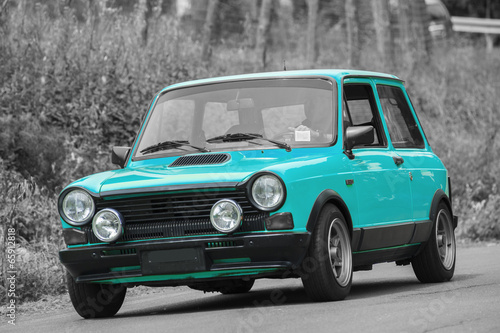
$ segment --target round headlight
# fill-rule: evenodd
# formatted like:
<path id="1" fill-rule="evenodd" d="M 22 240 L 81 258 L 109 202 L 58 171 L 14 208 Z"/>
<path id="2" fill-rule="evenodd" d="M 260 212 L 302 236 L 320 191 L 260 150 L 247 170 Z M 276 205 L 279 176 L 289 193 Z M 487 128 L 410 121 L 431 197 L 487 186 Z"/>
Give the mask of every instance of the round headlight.
<path id="1" fill-rule="evenodd" d="M 213 226 L 219 231 L 225 233 L 232 233 L 241 225 L 243 216 L 243 212 L 241 208 L 237 203 L 232 200 L 227 199 L 223 199 L 215 203 L 212 208 L 210 214 L 210 219 Z"/>
<path id="2" fill-rule="evenodd" d="M 252 185 L 251 194 L 254 201 L 261 209 L 266 210 L 271 210 L 277 208 L 283 201 L 285 192 L 284 187 L 281 181 L 274 175 L 267 174 L 262 176 L 261 176 L 254 181 Z"/>
<path id="3" fill-rule="evenodd" d="M 95 209 L 94 202 L 92 198 L 86 191 L 82 190 L 73 190 L 66 195 L 63 199 L 61 209 L 67 223 L 77 226 L 85 224 L 91 219 Z"/>
<path id="4" fill-rule="evenodd" d="M 117 211 L 113 209 L 106 208 L 98 212 L 95 216 L 92 223 L 92 228 L 95 235 L 99 240 L 106 242 L 113 242 L 117 240 L 122 236 L 123 232 L 123 218 L 121 214 Z"/>

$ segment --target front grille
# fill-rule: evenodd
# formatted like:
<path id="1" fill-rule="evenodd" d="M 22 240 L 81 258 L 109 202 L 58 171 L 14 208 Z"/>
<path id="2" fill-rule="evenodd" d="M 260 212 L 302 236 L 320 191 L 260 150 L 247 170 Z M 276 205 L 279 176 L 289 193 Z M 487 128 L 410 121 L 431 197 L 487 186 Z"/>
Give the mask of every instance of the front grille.
<path id="1" fill-rule="evenodd" d="M 242 207 L 244 215 L 259 214 L 258 210 L 252 206 L 243 191 L 200 191 L 194 192 L 175 194 L 169 194 L 128 198 L 124 199 L 104 200 L 97 202 L 97 211 L 106 208 L 112 208 L 120 212 L 123 216 L 127 224 L 139 222 L 182 221 L 208 218 L 212 207 L 216 202 L 222 199 L 230 199 L 235 201 Z"/>
<path id="2" fill-rule="evenodd" d="M 232 199 L 242 207 L 244 219 L 239 231 L 245 232 L 265 230 L 265 219 L 270 214 L 261 212 L 252 206 L 243 191 L 221 191 L 201 192 L 156 195 L 122 199 L 104 200 L 97 203 L 97 210 L 112 208 L 120 212 L 123 216 L 125 221 L 124 234 L 121 239 L 125 241 L 161 238 L 216 234 L 220 233 L 212 225 L 209 218 L 210 210 L 215 203 L 222 199 Z M 93 233 L 91 226 L 86 226 L 81 229 L 86 233 L 91 244 L 100 242 Z"/>

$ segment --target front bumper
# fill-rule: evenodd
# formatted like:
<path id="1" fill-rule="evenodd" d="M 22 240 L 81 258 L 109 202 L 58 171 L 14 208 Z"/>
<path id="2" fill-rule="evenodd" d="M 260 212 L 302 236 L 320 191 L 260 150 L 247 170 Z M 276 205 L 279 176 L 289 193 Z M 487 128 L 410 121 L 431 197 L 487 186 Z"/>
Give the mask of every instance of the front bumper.
<path id="1" fill-rule="evenodd" d="M 65 249 L 59 252 L 60 260 L 77 282 L 126 283 L 133 284 L 182 285 L 205 279 L 221 279 L 235 277 L 277 277 L 299 265 L 305 256 L 309 243 L 310 233 L 261 233 L 242 236 L 216 237 L 201 237 L 138 242 L 125 244 L 94 246 Z"/>

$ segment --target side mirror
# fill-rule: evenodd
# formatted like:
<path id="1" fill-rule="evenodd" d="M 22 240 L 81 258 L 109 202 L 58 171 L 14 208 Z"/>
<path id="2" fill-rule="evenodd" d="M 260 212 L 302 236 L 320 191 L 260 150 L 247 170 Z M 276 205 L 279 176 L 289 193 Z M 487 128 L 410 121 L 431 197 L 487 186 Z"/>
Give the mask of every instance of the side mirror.
<path id="1" fill-rule="evenodd" d="M 344 153 L 350 158 L 348 159 L 354 159 L 354 156 L 352 152 L 352 148 L 358 145 L 371 144 L 374 142 L 374 127 L 370 125 L 363 126 L 347 127 L 345 135 L 345 149 Z"/>
<path id="2" fill-rule="evenodd" d="M 125 164 L 126 164 L 127 158 L 132 147 L 128 147 L 116 146 L 112 148 L 111 162 L 115 165 L 122 167 L 120 168 L 124 168 Z"/>

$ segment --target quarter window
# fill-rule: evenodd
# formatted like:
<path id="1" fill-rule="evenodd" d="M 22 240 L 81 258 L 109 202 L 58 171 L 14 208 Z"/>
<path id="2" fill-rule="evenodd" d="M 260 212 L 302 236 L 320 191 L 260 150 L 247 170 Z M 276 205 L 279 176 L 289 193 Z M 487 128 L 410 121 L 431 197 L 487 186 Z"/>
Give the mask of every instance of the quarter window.
<path id="1" fill-rule="evenodd" d="M 422 136 L 402 90 L 398 87 L 383 85 L 377 85 L 377 89 L 384 116 L 392 143 L 395 148 L 424 148 L 425 146 Z"/>

